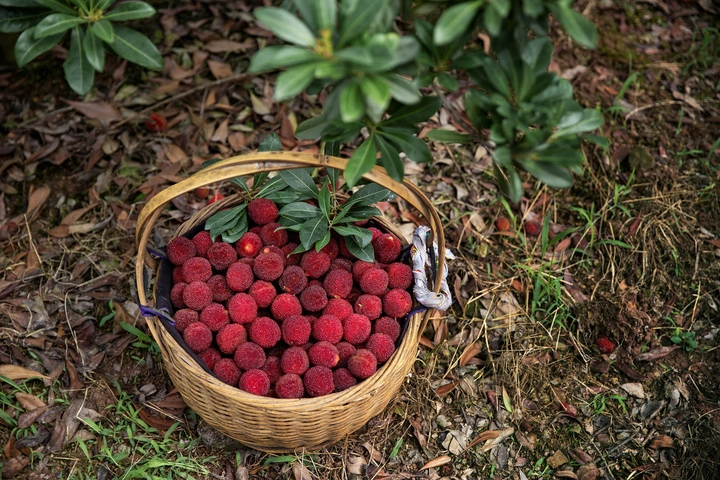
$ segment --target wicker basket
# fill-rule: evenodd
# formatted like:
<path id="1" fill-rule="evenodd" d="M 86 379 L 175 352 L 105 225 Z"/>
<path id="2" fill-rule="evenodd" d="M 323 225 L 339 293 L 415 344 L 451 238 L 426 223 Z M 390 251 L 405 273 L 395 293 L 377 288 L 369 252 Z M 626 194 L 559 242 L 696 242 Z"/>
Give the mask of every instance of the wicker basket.
<path id="1" fill-rule="evenodd" d="M 160 348 L 168 374 L 187 404 L 209 424 L 218 430 L 252 448 L 268 452 L 284 452 L 301 449 L 316 449 L 336 441 L 362 427 L 368 420 L 382 412 L 397 393 L 415 361 L 419 337 L 432 312 L 427 311 L 410 316 L 405 333 L 395 353 L 375 374 L 347 390 L 315 398 L 277 399 L 253 395 L 226 384 L 206 372 L 178 343 L 156 316 L 148 319 L 149 329 Z M 139 300 L 142 305 L 155 306 L 146 299 L 146 266 L 157 273 L 158 263 L 147 253 L 148 241 L 164 207 L 175 197 L 212 183 L 259 172 L 308 167 L 330 167 L 341 170 L 346 169 L 347 159 L 301 153 L 265 152 L 232 157 L 217 163 L 161 192 L 151 199 L 139 214 L 136 235 L 138 250 L 136 273 Z M 432 204 L 418 188 L 409 182 L 398 182 L 389 177 L 383 168 L 377 167 L 363 176 L 396 193 L 423 214 L 434 235 L 440 251 L 445 251 L 444 238 L 439 217 Z M 200 211 L 174 234 L 180 235 L 201 224 L 218 209 L 229 204 L 214 204 Z M 435 285 L 439 285 L 444 259 L 440 256 Z"/>

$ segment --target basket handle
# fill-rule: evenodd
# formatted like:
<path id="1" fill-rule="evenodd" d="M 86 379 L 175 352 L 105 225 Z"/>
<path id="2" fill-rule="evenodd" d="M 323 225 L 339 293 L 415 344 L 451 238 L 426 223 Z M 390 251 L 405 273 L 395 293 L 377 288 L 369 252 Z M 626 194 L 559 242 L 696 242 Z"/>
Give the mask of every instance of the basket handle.
<path id="1" fill-rule="evenodd" d="M 138 256 L 136 260 L 136 277 L 138 285 L 138 296 L 141 304 L 146 304 L 144 277 L 144 265 L 148 254 L 146 249 L 152 229 L 165 206 L 174 198 L 208 184 L 233 178 L 263 172 L 308 167 L 328 167 L 345 171 L 349 160 L 337 157 L 300 152 L 257 152 L 230 157 L 214 164 L 158 193 L 149 200 L 139 214 L 136 230 L 136 243 L 138 247 Z M 428 222 L 439 248 L 438 268 L 434 284 L 435 292 L 439 291 L 444 265 L 445 240 L 440 218 L 431 202 L 418 187 L 405 179 L 401 183 L 389 176 L 384 168 L 376 166 L 362 177 L 384 187 L 401 197 L 420 211 Z"/>

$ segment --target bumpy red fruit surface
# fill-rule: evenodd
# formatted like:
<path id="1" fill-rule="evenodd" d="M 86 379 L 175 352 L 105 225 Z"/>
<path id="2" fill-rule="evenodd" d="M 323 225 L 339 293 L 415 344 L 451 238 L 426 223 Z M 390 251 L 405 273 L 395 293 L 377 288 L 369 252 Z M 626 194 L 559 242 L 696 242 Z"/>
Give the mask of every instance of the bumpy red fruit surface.
<path id="1" fill-rule="evenodd" d="M 358 349 L 356 353 L 348 361 L 348 369 L 352 375 L 359 379 L 365 379 L 372 375 L 377 369 L 377 360 L 373 353 L 366 349 Z"/>
<path id="2" fill-rule="evenodd" d="M 322 312 L 323 315 L 327 314 L 336 316 L 343 322 L 349 315 L 353 313 L 353 306 L 347 300 L 338 298 L 329 299 L 328 303 Z"/>
<path id="3" fill-rule="evenodd" d="M 281 247 L 288 243 L 288 234 L 286 230 L 282 228 L 280 224 L 273 222 L 261 227 L 260 236 L 265 245 L 273 245 L 279 247 Z"/>
<path id="4" fill-rule="evenodd" d="M 333 370 L 333 380 L 336 393 L 347 389 L 357 384 L 357 380 L 350 372 L 347 368 L 340 367 Z"/>
<path id="5" fill-rule="evenodd" d="M 267 317 L 259 317 L 250 324 L 248 330 L 249 338 L 255 343 L 266 349 L 273 347 L 281 338 L 281 329 L 277 322 L 271 318 Z"/>
<path id="6" fill-rule="evenodd" d="M 412 297 L 407 291 L 399 289 L 393 289 L 386 294 L 383 298 L 383 311 L 389 316 L 393 318 L 401 318 L 408 314 L 412 308 Z"/>
<path id="7" fill-rule="evenodd" d="M 309 285 L 299 294 L 299 299 L 301 304 L 304 309 L 310 312 L 319 312 L 327 305 L 328 301 L 327 294 L 322 285 L 314 284 Z"/>
<path id="8" fill-rule="evenodd" d="M 277 295 L 275 286 L 270 282 L 262 280 L 256 280 L 248 290 L 248 294 L 252 296 L 259 308 L 266 308 L 270 306 Z"/>
<path id="9" fill-rule="evenodd" d="M 236 243 L 236 250 L 241 257 L 248 258 L 255 258 L 263 246 L 260 236 L 251 232 L 246 232 Z"/>
<path id="10" fill-rule="evenodd" d="M 318 279 L 327 273 L 330 268 L 331 261 L 328 255 L 324 253 L 311 250 L 302 255 L 300 262 L 300 266 L 309 278 Z"/>
<path id="11" fill-rule="evenodd" d="M 187 307 L 195 310 L 200 311 L 212 302 L 212 293 L 209 286 L 205 282 L 201 282 L 192 282 L 185 287 L 182 293 L 182 300 Z"/>
<path id="12" fill-rule="evenodd" d="M 387 316 L 383 316 L 375 321 L 373 325 L 373 333 L 383 333 L 389 336 L 394 343 L 399 338 L 401 331 L 401 326 L 399 322 L 395 319 Z"/>
<path id="13" fill-rule="evenodd" d="M 268 394 L 271 384 L 269 377 L 262 369 L 252 369 L 243 373 L 240 377 L 238 384 L 238 388 L 252 394 L 263 396 Z"/>
<path id="14" fill-rule="evenodd" d="M 532 236 L 539 236 L 542 230 L 542 226 L 538 222 L 532 221 L 527 221 L 524 226 L 526 234 Z"/>
<path id="15" fill-rule="evenodd" d="M 230 358 L 223 358 L 216 362 L 213 371 L 218 378 L 225 383 L 236 387 L 241 374 L 240 370 L 236 364 Z"/>
<path id="16" fill-rule="evenodd" d="M 409 265 L 399 262 L 393 262 L 385 268 L 388 275 L 388 288 L 392 289 L 397 288 L 406 290 L 413 284 L 413 276 L 412 269 Z"/>
<path id="17" fill-rule="evenodd" d="M 387 291 L 389 278 L 387 272 L 379 268 L 372 268 L 363 273 L 360 282 L 361 290 L 366 293 L 374 295 L 382 295 Z"/>
<path id="18" fill-rule="evenodd" d="M 275 382 L 275 391 L 278 397 L 278 398 L 291 399 L 298 399 L 304 397 L 304 387 L 302 378 L 297 374 L 284 374 Z"/>
<path id="19" fill-rule="evenodd" d="M 246 293 L 237 293 L 227 302 L 227 307 L 231 320 L 236 323 L 244 324 L 252 322 L 257 316 L 257 305 L 252 297 Z"/>
<path id="20" fill-rule="evenodd" d="M 356 347 L 348 342 L 342 341 L 337 344 L 336 346 L 338 350 L 339 357 L 338 366 L 341 367 L 345 367 L 349 358 L 356 353 Z"/>
<path id="21" fill-rule="evenodd" d="M 309 348 L 308 353 L 309 360 L 311 365 L 316 365 L 332 368 L 338 364 L 339 360 L 339 352 L 336 346 L 329 342 L 325 341 L 321 341 L 314 344 Z"/>
<path id="22" fill-rule="evenodd" d="M 227 311 L 223 305 L 218 303 L 211 303 L 201 311 L 199 317 L 200 321 L 208 326 L 212 332 L 216 332 L 229 323 L 230 319 Z"/>
<path id="23" fill-rule="evenodd" d="M 284 270 L 284 263 L 281 256 L 273 252 L 265 253 L 261 252 L 255 259 L 253 266 L 253 271 L 257 278 L 263 280 L 271 282 L 280 278 Z"/>
<path id="24" fill-rule="evenodd" d="M 375 320 L 381 316 L 383 307 L 383 301 L 377 295 L 361 294 L 355 302 L 354 307 L 355 312 L 365 315 L 371 320 Z"/>
<path id="25" fill-rule="evenodd" d="M 351 292 L 353 285 L 353 278 L 351 273 L 342 269 L 331 269 L 324 278 L 323 284 L 329 298 L 345 298 Z"/>
<path id="26" fill-rule="evenodd" d="M 186 327 L 183 333 L 183 339 L 188 346 L 193 352 L 198 353 L 210 347 L 212 343 L 213 337 L 212 331 L 203 322 L 195 322 Z"/>
<path id="27" fill-rule="evenodd" d="M 373 353 L 380 364 L 386 361 L 391 357 L 395 350 L 395 346 L 393 341 L 388 335 L 381 333 L 373 333 L 368 339 L 365 347 Z"/>
<path id="28" fill-rule="evenodd" d="M 226 273 L 226 281 L 228 286 L 235 292 L 243 292 L 249 289 L 255 280 L 252 269 L 248 264 L 238 261 L 229 266 Z"/>
<path id="29" fill-rule="evenodd" d="M 609 354 L 613 352 L 616 347 L 615 343 L 608 339 L 607 336 L 601 336 L 596 339 L 596 345 L 600 351 L 604 354 Z"/>
<path id="30" fill-rule="evenodd" d="M 354 281 L 359 284 L 361 280 L 363 275 L 369 270 L 376 267 L 375 263 L 366 262 L 361 260 L 357 260 L 359 261 L 354 262 L 352 266 L 352 273 Z"/>
<path id="31" fill-rule="evenodd" d="M 279 280 L 279 286 L 283 291 L 297 295 L 302 292 L 307 285 L 308 281 L 306 274 L 300 266 L 296 266 L 290 265 L 285 268 Z"/>
<path id="32" fill-rule="evenodd" d="M 498 231 L 505 232 L 510 230 L 511 225 L 508 219 L 504 217 L 501 217 L 496 220 L 495 225 Z"/>
<path id="33" fill-rule="evenodd" d="M 309 359 L 306 351 L 301 347 L 288 347 L 282 354 L 280 360 L 280 366 L 283 373 L 291 373 L 301 375 L 309 368 Z"/>
<path id="34" fill-rule="evenodd" d="M 321 249 L 320 252 L 326 254 L 332 260 L 337 257 L 339 253 L 339 249 L 337 239 L 331 238 L 326 246 Z"/>
<path id="35" fill-rule="evenodd" d="M 207 283 L 211 290 L 213 299 L 214 302 L 223 303 L 230 299 L 234 294 L 227 284 L 225 276 L 221 274 L 218 274 L 211 276 Z"/>
<path id="36" fill-rule="evenodd" d="M 272 386 L 274 384 L 282 374 L 280 366 L 280 360 L 279 356 L 272 355 L 268 355 L 265 363 L 262 368 L 268 377 Z"/>
<path id="37" fill-rule="evenodd" d="M 221 328 L 217 333 L 215 340 L 218 347 L 221 352 L 227 355 L 233 355 L 238 346 L 247 341 L 247 333 L 245 328 L 242 324 L 231 323 Z"/>
<path id="38" fill-rule="evenodd" d="M 181 309 L 186 307 L 183 298 L 183 294 L 185 289 L 187 285 L 185 282 L 178 282 L 180 283 L 175 283 L 172 287 L 169 295 L 171 303 L 175 309 Z"/>
<path id="39" fill-rule="evenodd" d="M 296 315 L 289 317 L 282 322 L 281 328 L 282 338 L 284 342 L 291 346 L 299 346 L 303 345 L 309 341 L 311 334 L 311 325 L 308 319 L 302 315 Z"/>
<path id="40" fill-rule="evenodd" d="M 167 246 L 167 256 L 169 261 L 175 265 L 182 265 L 183 263 L 196 255 L 196 249 L 194 243 L 189 239 L 185 237 L 176 237 L 169 242 Z"/>
<path id="41" fill-rule="evenodd" d="M 303 382 L 305 390 L 310 397 L 318 397 L 332 393 L 335 390 L 332 371 L 329 368 L 321 366 L 313 366 L 307 370 L 303 376 Z"/>
<path id="42" fill-rule="evenodd" d="M 335 344 L 341 341 L 343 334 L 343 326 L 341 322 L 337 317 L 330 315 L 323 315 L 312 323 L 312 336 L 318 341 L 326 341 Z"/>
<path id="43" fill-rule="evenodd" d="M 237 252 L 233 246 L 224 242 L 216 242 L 207 250 L 207 257 L 212 266 L 215 270 L 224 271 L 231 265 L 236 262 L 238 257 Z"/>
<path id="44" fill-rule="evenodd" d="M 193 236 L 192 240 L 196 248 L 196 255 L 202 257 L 207 258 L 207 250 L 212 246 L 213 242 L 208 231 L 201 231 Z"/>
<path id="45" fill-rule="evenodd" d="M 366 315 L 354 313 L 347 317 L 344 321 L 343 328 L 344 326 L 344 332 L 343 336 L 344 340 L 354 345 L 358 345 L 366 341 L 370 335 L 372 326 L 371 322 Z"/>
<path id="46" fill-rule="evenodd" d="M 250 219 L 256 224 L 262 226 L 273 222 L 277 219 L 279 211 L 275 203 L 271 200 L 264 198 L 255 198 L 248 203 L 247 208 L 247 212 Z"/>
<path id="47" fill-rule="evenodd" d="M 401 252 L 402 246 L 399 240 L 394 234 L 388 233 L 384 233 L 373 240 L 372 243 L 375 253 L 375 258 L 382 263 L 390 263 L 395 261 Z"/>
<path id="48" fill-rule="evenodd" d="M 275 298 L 271 305 L 271 312 L 273 317 L 277 320 L 281 322 L 289 317 L 302 314 L 302 307 L 298 298 L 294 295 L 287 293 L 281 293 Z"/>
<path id="49" fill-rule="evenodd" d="M 264 364 L 266 360 L 265 350 L 258 345 L 252 342 L 246 342 L 239 345 L 235 351 L 233 358 L 234 361 L 238 367 L 244 370 L 248 370 L 256 368 L 261 368 Z"/>
<path id="50" fill-rule="evenodd" d="M 216 348 L 210 347 L 199 353 L 198 356 L 208 369 L 212 371 L 218 361 L 222 358 L 221 354 Z"/>
<path id="51" fill-rule="evenodd" d="M 195 322 L 199 321 L 199 314 L 197 311 L 190 309 L 184 308 L 176 311 L 173 317 L 175 324 L 176 329 L 180 332 L 183 332 L 188 325 Z"/>

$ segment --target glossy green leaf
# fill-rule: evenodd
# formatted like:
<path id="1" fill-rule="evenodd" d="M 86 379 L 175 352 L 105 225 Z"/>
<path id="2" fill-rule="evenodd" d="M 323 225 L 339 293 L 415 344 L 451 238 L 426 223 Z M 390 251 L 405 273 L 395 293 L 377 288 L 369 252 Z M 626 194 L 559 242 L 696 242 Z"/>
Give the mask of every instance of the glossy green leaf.
<path id="1" fill-rule="evenodd" d="M 224 210 L 222 210 L 214 214 L 205 221 L 205 230 L 213 230 L 226 229 L 235 225 L 238 217 L 245 211 L 246 205 L 244 203 L 237 206 Z"/>
<path id="2" fill-rule="evenodd" d="M 397 180 L 402 180 L 404 173 L 404 165 L 397 149 L 387 140 L 380 135 L 376 135 L 375 139 L 379 150 L 381 154 L 381 163 L 391 177 Z"/>
<path id="3" fill-rule="evenodd" d="M 83 95 L 90 91 L 94 82 L 94 71 L 92 66 L 87 59 L 83 42 L 84 38 L 84 32 L 79 27 L 75 27 L 71 32 L 71 42 L 67 57 L 63 65 L 66 79 L 70 87 L 78 94 Z"/>
<path id="4" fill-rule="evenodd" d="M 348 66 L 340 62 L 332 61 L 324 59 L 316 62 L 315 78 L 320 79 L 340 80 L 346 77 L 348 72 Z"/>
<path id="5" fill-rule="evenodd" d="M 355 237 L 357 244 L 363 247 L 371 244 L 372 238 L 372 232 L 365 228 L 361 228 L 353 225 L 338 225 L 334 226 L 334 230 L 339 234 L 345 238 L 350 237 Z"/>
<path id="6" fill-rule="evenodd" d="M 485 8 L 483 12 L 483 24 L 488 33 L 492 38 L 497 38 L 501 30 L 503 22 L 502 23 L 503 18 L 498 10 L 490 6 Z"/>
<path id="7" fill-rule="evenodd" d="M 573 180 L 572 174 L 566 169 L 560 166 L 546 163 L 538 163 L 531 161 L 526 161 L 518 160 L 519 166 L 546 185 L 552 188 L 568 188 L 572 186 Z"/>
<path id="8" fill-rule="evenodd" d="M 545 8 L 544 3 L 536 0 L 522 0 L 523 9 L 523 13 L 528 17 L 535 18 L 539 16 L 545 12 Z"/>
<path id="9" fill-rule="evenodd" d="M 111 48 L 118 56 L 136 64 L 152 69 L 161 69 L 163 66 L 163 58 L 153 43 L 148 38 L 137 31 L 121 25 L 113 25 L 114 33 L 113 41 L 109 44 Z"/>
<path id="10" fill-rule="evenodd" d="M 69 15 L 73 15 L 77 16 L 77 12 L 72 8 L 63 0 L 34 0 L 36 3 L 46 7 L 56 12 L 63 13 Z"/>
<path id="11" fill-rule="evenodd" d="M 454 92 L 458 90 L 459 86 L 458 80 L 454 76 L 449 74 L 445 72 L 442 72 L 437 75 L 437 79 L 439 84 L 450 92 Z"/>
<path id="12" fill-rule="evenodd" d="M 602 126 L 604 122 L 603 116 L 598 110 L 592 109 L 584 109 L 580 111 L 568 112 L 563 116 L 557 126 L 557 130 L 552 134 L 551 139 L 555 139 L 563 136 L 592 131 Z"/>
<path id="13" fill-rule="evenodd" d="M 553 142 L 540 145 L 531 151 L 527 156 L 532 161 L 543 164 L 553 164 L 567 168 L 581 165 L 586 160 L 581 150 L 572 145 L 564 144 L 560 142 Z"/>
<path id="14" fill-rule="evenodd" d="M 529 41 L 522 51 L 521 55 L 523 60 L 533 71 L 537 75 L 547 71 L 548 68 L 552 59 L 553 51 L 553 46 L 547 37 L 541 37 Z"/>
<path id="15" fill-rule="evenodd" d="M 301 244 L 307 249 L 310 249 L 315 243 L 323 238 L 329 229 L 329 225 L 327 220 L 324 216 L 321 215 L 311 218 L 305 221 L 299 231 L 299 236 Z"/>
<path id="16" fill-rule="evenodd" d="M 387 0 L 364 0 L 362 1 L 348 2 L 352 5 L 346 10 L 341 10 L 340 35 L 338 42 L 338 47 L 342 48 L 356 38 L 365 34 L 385 5 Z"/>
<path id="17" fill-rule="evenodd" d="M 592 134 L 585 134 L 580 136 L 581 138 L 598 146 L 606 150 L 610 149 L 610 143 L 608 138 L 600 135 Z"/>
<path id="18" fill-rule="evenodd" d="M 369 206 L 382 201 L 386 201 L 393 198 L 394 194 L 390 190 L 375 183 L 369 183 L 362 187 L 352 194 L 352 196 L 346 201 L 345 205 L 350 206 Z"/>
<path id="19" fill-rule="evenodd" d="M 434 129 L 429 131 L 428 131 L 426 135 L 428 139 L 436 141 L 443 143 L 457 143 L 461 144 L 465 143 L 469 143 L 471 139 L 469 135 L 457 132 L 447 130 L 439 129 Z"/>
<path id="20" fill-rule="evenodd" d="M 598 33 L 593 23 L 591 22 L 581 14 L 573 9 L 568 4 L 560 3 L 556 5 L 550 4 L 548 5 L 554 15 L 562 25 L 572 39 L 582 46 L 592 49 L 596 47 L 598 37 Z"/>
<path id="21" fill-rule="evenodd" d="M 326 218 L 330 219 L 331 215 L 331 197 L 329 186 L 329 182 L 325 181 L 319 189 L 318 198 L 318 205 L 322 213 Z"/>
<path id="22" fill-rule="evenodd" d="M 317 216 L 321 213 L 318 207 L 302 201 L 287 204 L 280 209 L 279 214 L 282 217 L 297 220 L 301 219 L 303 220 Z"/>
<path id="23" fill-rule="evenodd" d="M 360 88 L 365 100 L 370 118 L 375 122 L 379 122 L 383 114 L 388 107 L 391 99 L 389 85 L 381 76 L 373 75 L 369 75 L 362 79 L 360 84 Z"/>
<path id="24" fill-rule="evenodd" d="M 444 45 L 449 43 L 464 33 L 470 26 L 475 16 L 484 2 L 481 0 L 475 0 L 454 5 L 443 12 L 438 20 L 433 33 L 433 37 L 435 45 Z"/>
<path id="25" fill-rule="evenodd" d="M 0 32 L 5 33 L 12 33 L 21 32 L 38 24 L 44 18 L 48 15 L 49 11 L 42 8 L 8 8 L 0 5 Z"/>
<path id="26" fill-rule="evenodd" d="M 465 104 L 466 112 L 473 125 L 478 129 L 489 128 L 492 121 L 490 117 L 488 116 L 490 104 L 489 100 L 486 94 L 476 89 L 470 89 L 465 96 Z"/>
<path id="27" fill-rule="evenodd" d="M 331 122 L 323 115 L 318 115 L 320 116 L 310 118 L 299 124 L 295 132 L 295 134 L 298 138 L 306 140 L 311 140 L 319 138 L 323 135 L 323 132 L 327 129 Z"/>
<path id="28" fill-rule="evenodd" d="M 258 152 L 278 151 L 282 151 L 283 146 L 280 137 L 274 132 L 269 134 L 263 139 L 258 147 Z"/>
<path id="29" fill-rule="evenodd" d="M 510 147 L 506 146 L 502 146 L 497 148 L 493 153 L 493 158 L 496 163 L 500 165 L 508 167 L 512 165 L 512 153 Z"/>
<path id="30" fill-rule="evenodd" d="M 30 8 L 34 8 L 41 7 L 41 5 L 33 0 L 0 0 L 0 7 L 9 7 Z"/>
<path id="31" fill-rule="evenodd" d="M 315 245 L 315 250 L 319 252 L 321 249 L 328 245 L 332 237 L 331 235 L 331 231 L 328 229 L 325 234 L 323 238 L 317 241 Z"/>
<path id="32" fill-rule="evenodd" d="M 382 123 L 382 125 L 403 125 L 414 124 L 426 121 L 440 109 L 441 102 L 438 97 L 430 96 L 426 96 L 414 105 L 406 105 L 393 112 L 390 118 Z"/>
<path id="33" fill-rule="evenodd" d="M 65 34 L 61 33 L 51 36 L 45 37 L 38 39 L 34 38 L 34 33 L 35 27 L 31 27 L 20 34 L 16 42 L 14 52 L 18 67 L 22 67 L 38 56 L 51 48 L 59 42 Z"/>
<path id="34" fill-rule="evenodd" d="M 125 21 L 146 18 L 154 15 L 157 11 L 150 5 L 141 1 L 130 1 L 132 2 L 123 3 L 114 8 L 103 15 L 104 19 L 108 20 L 112 22 Z"/>
<path id="35" fill-rule="evenodd" d="M 371 263 L 375 261 L 374 256 L 374 250 L 371 242 L 364 246 L 362 246 L 358 237 L 354 236 L 344 236 L 345 244 L 349 251 L 359 259 Z"/>
<path id="36" fill-rule="evenodd" d="M 348 187 L 354 187 L 363 174 L 372 169 L 376 162 L 377 152 L 373 134 L 369 138 L 358 147 L 349 160 L 348 165 L 345 171 L 345 177 Z"/>
<path id="37" fill-rule="evenodd" d="M 71 15 L 59 13 L 51 14 L 44 18 L 35 28 L 35 38 L 40 38 L 53 35 L 60 33 L 64 33 L 74 27 L 85 22 L 86 21 L 76 15 Z"/>
<path id="38" fill-rule="evenodd" d="M 96 0 L 97 2 L 96 7 L 94 7 L 98 10 L 103 12 L 107 10 L 116 0 Z"/>
<path id="39" fill-rule="evenodd" d="M 355 205 L 350 209 L 343 213 L 342 211 L 338 214 L 343 214 L 342 221 L 348 223 L 355 222 L 368 219 L 373 216 L 381 215 L 381 213 L 376 207 L 368 206 L 363 206 L 359 207 Z"/>
<path id="40" fill-rule="evenodd" d="M 342 91 L 340 95 L 340 110 L 342 121 L 346 123 L 351 123 L 362 118 L 365 112 L 365 108 L 362 94 L 361 87 L 358 81 L 352 81 Z"/>
<path id="41" fill-rule="evenodd" d="M 322 58 L 313 51 L 301 47 L 293 46 L 272 46 L 261 49 L 252 56 L 248 70 L 252 73 L 258 73 L 311 62 L 316 62 Z"/>
<path id="42" fill-rule="evenodd" d="M 509 197 L 513 203 L 518 203 L 521 199 L 524 192 L 523 191 L 522 182 L 516 170 L 512 167 L 500 167 L 494 163 L 493 167 L 497 183 L 502 193 Z"/>
<path id="43" fill-rule="evenodd" d="M 510 11 L 511 5 L 511 0 L 489 0 L 489 6 L 495 9 L 500 15 L 503 18 L 507 17 Z"/>
<path id="44" fill-rule="evenodd" d="M 390 131 L 384 129 L 377 132 L 389 141 L 401 152 L 402 152 L 411 160 L 418 163 L 428 163 L 432 161 L 432 154 L 427 144 L 413 133 L 406 132 Z"/>
<path id="45" fill-rule="evenodd" d="M 401 103 L 407 105 L 415 104 L 419 101 L 421 97 L 419 89 L 412 82 L 401 76 L 396 74 L 388 74 L 383 77 L 388 84 L 391 97 Z"/>
<path id="46" fill-rule="evenodd" d="M 483 60 L 483 64 L 482 69 L 485 74 L 485 78 L 493 88 L 494 92 L 498 93 L 506 98 L 511 96 L 509 85 L 506 74 L 497 62 L 490 57 L 485 56 Z"/>
<path id="47" fill-rule="evenodd" d="M 244 210 L 239 216 L 236 223 L 230 228 L 225 231 L 221 232 L 221 236 L 223 241 L 231 244 L 235 242 L 245 234 L 248 230 L 248 223 L 247 214 Z"/>
<path id="48" fill-rule="evenodd" d="M 254 10 L 254 16 L 260 23 L 279 38 L 293 44 L 308 47 L 314 47 L 316 42 L 316 38 L 309 27 L 298 18 L 288 11 L 280 8 L 270 7 L 262 7 Z"/>
<path id="49" fill-rule="evenodd" d="M 311 63 L 294 66 L 279 74 L 276 79 L 274 98 L 277 101 L 283 101 L 293 97 L 303 91 L 312 81 L 314 77 L 315 65 Z"/>
<path id="50" fill-rule="evenodd" d="M 106 20 L 100 20 L 89 25 L 89 30 L 91 30 L 95 36 L 99 38 L 103 41 L 107 43 L 112 43 L 114 39 L 114 31 L 112 23 Z"/>
<path id="51" fill-rule="evenodd" d="M 305 169 L 289 169 L 287 170 L 282 170 L 278 172 L 278 176 L 292 189 L 303 195 L 307 195 L 317 200 L 319 191 L 309 172 Z"/>
<path id="52" fill-rule="evenodd" d="M 334 28 L 336 21 L 336 16 L 337 4 L 336 0 L 313 0 L 310 4 L 311 6 L 315 25 L 318 30 L 328 29 L 332 30 Z"/>
<path id="53" fill-rule="evenodd" d="M 102 40 L 95 35 L 91 29 L 88 29 L 85 34 L 83 44 L 85 52 L 85 56 L 90 64 L 97 72 L 101 72 L 104 70 L 105 60 L 105 54 Z"/>

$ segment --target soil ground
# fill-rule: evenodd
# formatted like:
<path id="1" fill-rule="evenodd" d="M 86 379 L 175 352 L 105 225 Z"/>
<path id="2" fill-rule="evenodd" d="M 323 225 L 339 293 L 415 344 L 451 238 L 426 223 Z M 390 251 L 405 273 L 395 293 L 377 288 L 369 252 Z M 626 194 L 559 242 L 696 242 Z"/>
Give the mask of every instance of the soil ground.
<path id="1" fill-rule="evenodd" d="M 446 240 L 457 258 L 450 263 L 448 280 L 456 300 L 452 310 L 436 317 L 424 333 L 413 372 L 385 411 L 342 441 L 319 450 L 280 455 L 257 452 L 216 432 L 186 407 L 168 377 L 136 304 L 134 232 L 138 213 L 150 196 L 199 170 L 204 160 L 252 151 L 267 133 L 278 132 L 287 151 L 318 149 L 294 139 L 292 126 L 318 108 L 305 96 L 283 105 L 272 103 L 273 76 L 244 75 L 249 56 L 269 35 L 253 24 L 246 1 L 172 3 L 143 28 L 161 44 L 167 67 L 155 75 L 112 59 L 91 94 L 80 103 L 58 74 L 66 50 L 58 48 L 21 72 L 10 66 L 0 69 L 0 337 L 0 440 L 3 478 L 261 478 L 384 479 L 436 478 L 720 479 L 720 150 L 720 38 L 717 3 L 673 0 L 638 2 L 607 0 L 581 5 L 601 34 L 596 51 L 581 50 L 556 30 L 554 69 L 573 82 L 578 101 L 605 113 L 604 135 L 612 141 L 610 151 L 586 147 L 587 169 L 566 192 L 544 188 L 528 178 L 522 203 L 510 206 L 496 191 L 486 150 L 436 144 L 432 165 L 407 165 L 407 175 L 433 200 L 444 221 Z M 159 244 L 208 200 L 192 193 L 174 200 L 154 235 Z M 412 226 L 413 215 L 401 200 L 387 205 L 385 215 L 403 227 Z M 144 125 L 150 113 L 160 113 L 169 121 L 160 133 Z M 615 344 L 611 352 L 599 351 L 599 337 Z M 446 111 L 430 121 L 431 126 L 448 122 Z M 229 194 L 230 186 L 223 183 L 212 188 Z M 498 229 L 500 218 L 509 220 L 509 228 Z M 545 223 L 547 235 L 534 231 Z"/>

